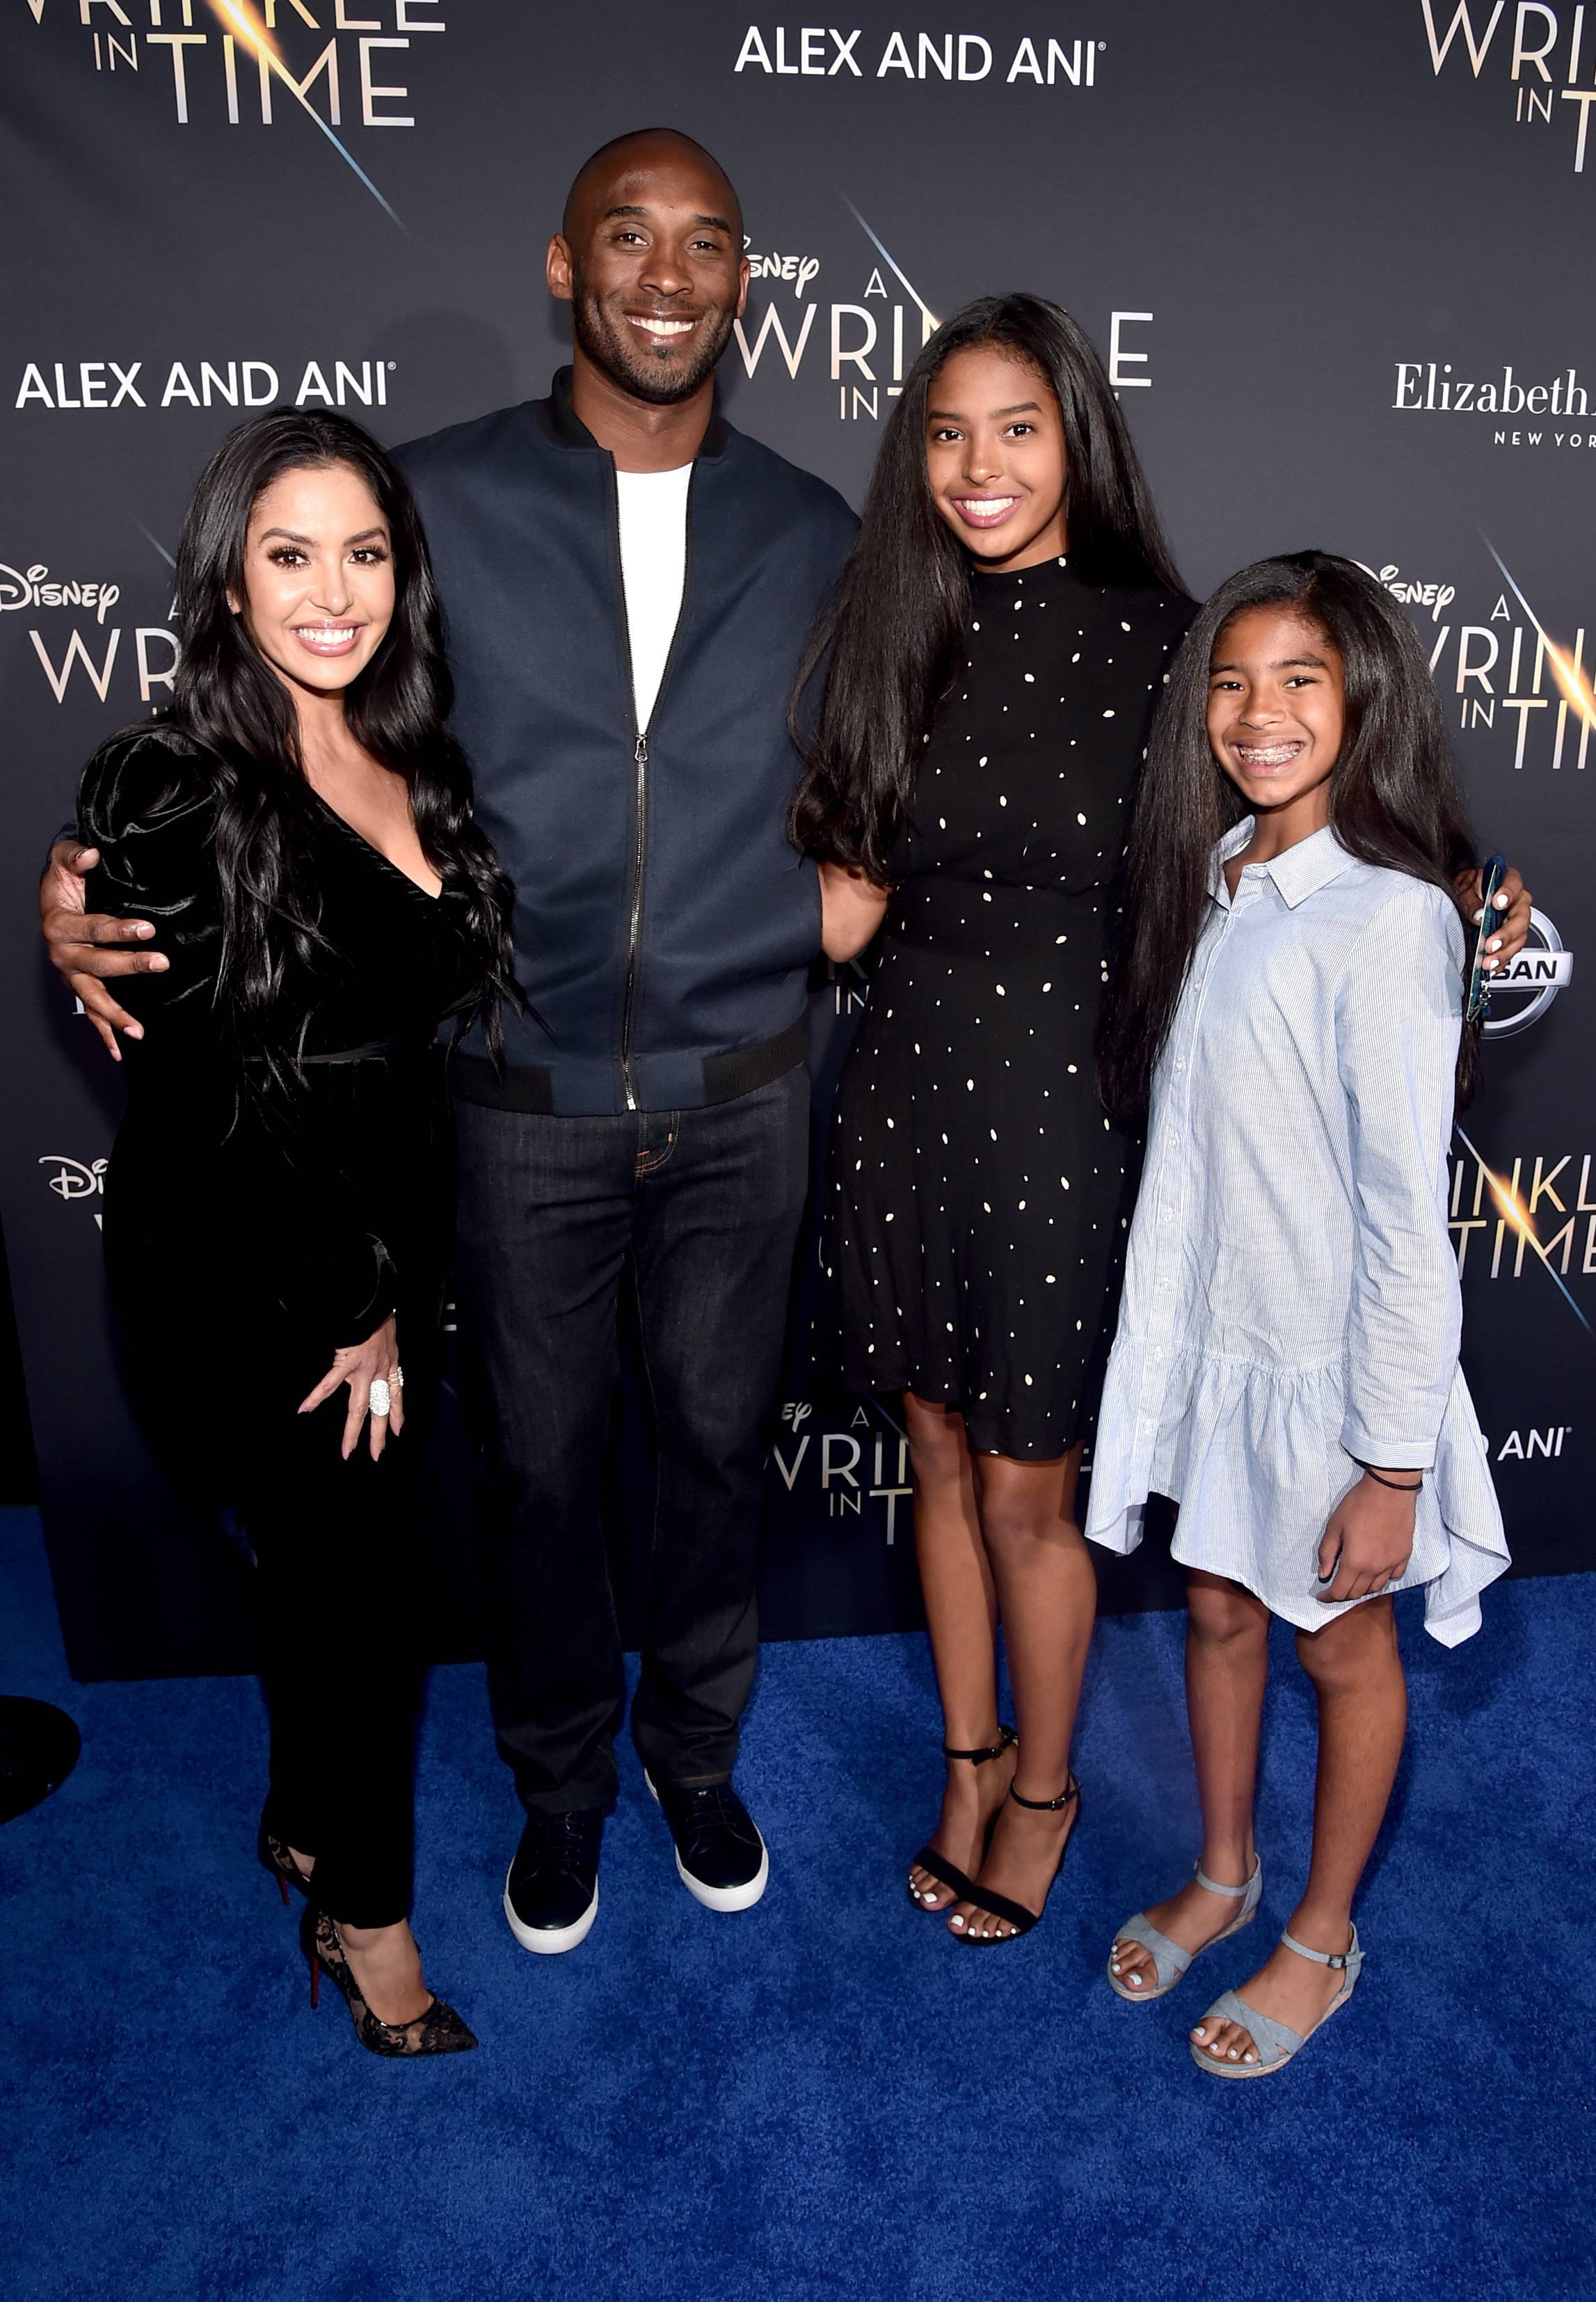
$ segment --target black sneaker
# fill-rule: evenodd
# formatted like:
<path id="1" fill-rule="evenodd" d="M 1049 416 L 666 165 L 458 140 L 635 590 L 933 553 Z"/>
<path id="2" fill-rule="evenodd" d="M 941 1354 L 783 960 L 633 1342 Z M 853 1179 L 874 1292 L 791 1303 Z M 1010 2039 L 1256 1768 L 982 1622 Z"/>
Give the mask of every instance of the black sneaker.
<path id="1" fill-rule="evenodd" d="M 704 1907 L 725 1913 L 751 1908 L 764 1894 L 769 1876 L 769 1855 L 763 1838 L 730 1781 L 697 1787 L 655 1782 L 645 1771 L 645 1779 L 672 1832 L 677 1872 L 690 1894 Z"/>
<path id="2" fill-rule="evenodd" d="M 523 1948 L 539 1954 L 557 1954 L 574 1949 L 585 1938 L 595 1920 L 599 1903 L 597 1872 L 605 1815 L 602 1809 L 550 1813 L 530 1812 L 507 1879 L 503 1908 L 512 1933 Z"/>

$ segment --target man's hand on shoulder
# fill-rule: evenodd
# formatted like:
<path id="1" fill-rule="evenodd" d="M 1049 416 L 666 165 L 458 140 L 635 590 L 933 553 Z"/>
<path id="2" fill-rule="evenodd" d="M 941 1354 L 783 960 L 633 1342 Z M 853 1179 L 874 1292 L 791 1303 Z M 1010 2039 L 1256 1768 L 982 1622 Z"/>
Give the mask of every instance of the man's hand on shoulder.
<path id="1" fill-rule="evenodd" d="M 86 878 L 99 861 L 97 851 L 71 838 L 55 842 L 39 891 L 41 930 L 53 964 L 72 991 L 114 1061 L 122 1060 L 114 1034 L 119 1030 L 134 1038 L 142 1038 L 143 1028 L 104 987 L 104 979 L 166 970 L 170 961 L 157 950 L 128 948 L 129 944 L 147 944 L 156 931 L 152 922 L 86 912 Z"/>

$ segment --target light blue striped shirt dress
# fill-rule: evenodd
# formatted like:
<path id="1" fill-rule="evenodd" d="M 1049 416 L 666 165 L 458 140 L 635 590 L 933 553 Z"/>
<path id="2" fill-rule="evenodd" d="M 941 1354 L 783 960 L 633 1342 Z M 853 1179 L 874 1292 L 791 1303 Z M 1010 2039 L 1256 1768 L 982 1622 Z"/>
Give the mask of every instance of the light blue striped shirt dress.
<path id="1" fill-rule="evenodd" d="M 1247 818 L 1214 851 L 1210 911 L 1154 1082 L 1146 1160 L 1093 1460 L 1086 1533 L 1121 1554 L 1137 1547 L 1150 1492 L 1177 1500 L 1176 1559 L 1241 1583 L 1285 1620 L 1315 1630 L 1345 1609 L 1318 1601 L 1316 1550 L 1331 1509 L 1361 1474 L 1357 1462 L 1425 1471 L 1409 1567 L 1396 1589 L 1424 1586 L 1426 1629 L 1450 1646 L 1479 1627 L 1479 1593 L 1509 1562 L 1483 1441 L 1457 1361 L 1462 1303 L 1445 1202 L 1464 961 L 1463 925 L 1447 892 L 1351 856 L 1327 828 L 1241 873 L 1233 902 L 1222 867 L 1251 836 Z"/>

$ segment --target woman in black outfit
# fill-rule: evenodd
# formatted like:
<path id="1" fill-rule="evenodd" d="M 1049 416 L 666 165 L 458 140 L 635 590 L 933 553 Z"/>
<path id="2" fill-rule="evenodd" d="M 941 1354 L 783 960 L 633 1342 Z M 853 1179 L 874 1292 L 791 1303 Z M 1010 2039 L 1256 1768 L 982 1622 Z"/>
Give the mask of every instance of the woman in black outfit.
<path id="1" fill-rule="evenodd" d="M 307 1895 L 304 1946 L 346 1993 L 363 2044 L 388 2056 L 455 2051 L 476 2043 L 458 2015 L 427 1991 L 407 1917 L 412 1871 L 412 1759 L 426 1600 L 418 1567 L 417 1447 L 432 1403 L 450 1215 L 440 1019 L 482 1019 L 491 1043 L 509 977 L 508 887 L 471 814 L 467 769 L 444 724 L 449 695 L 425 547 L 406 486 L 375 442 L 343 417 L 285 411 L 264 414 L 229 435 L 201 480 L 179 547 L 176 612 L 182 650 L 170 715 L 109 741 L 85 771 L 79 832 L 99 854 L 88 893 L 93 907 L 154 922 L 171 965 L 130 980 L 129 1098 L 108 1176 L 104 1235 L 130 1374 L 147 1428 L 186 1489 L 235 1505 L 258 1565 L 260 1654 L 271 1714 L 270 1787 L 260 1836 L 263 1859 Z"/>
<path id="2" fill-rule="evenodd" d="M 914 1480 L 917 1550 L 945 1717 L 949 1775 L 938 1827 L 910 1870 L 910 1897 L 968 1943 L 1005 1942 L 1037 1923 L 1079 1808 L 1068 1758 L 1096 1590 L 1074 1505 L 1133 1181 L 1133 1145 L 1106 1123 L 1094 1086 L 1093 1048 L 1130 808 L 1155 702 L 1190 615 L 1108 380 L 1088 340 L 1057 306 L 1019 294 L 972 304 L 932 336 L 909 375 L 884 440 L 855 550 L 813 660 L 826 664 L 819 712 L 794 814 L 796 841 L 821 859 L 827 954 L 845 959 L 884 928 L 880 962 L 838 1095 L 824 1251 L 843 1313 L 845 1379 L 857 1390 L 903 1391 Z M 999 1726 L 995 1679 L 995 1626 L 1002 1620 L 1020 1734 Z"/>

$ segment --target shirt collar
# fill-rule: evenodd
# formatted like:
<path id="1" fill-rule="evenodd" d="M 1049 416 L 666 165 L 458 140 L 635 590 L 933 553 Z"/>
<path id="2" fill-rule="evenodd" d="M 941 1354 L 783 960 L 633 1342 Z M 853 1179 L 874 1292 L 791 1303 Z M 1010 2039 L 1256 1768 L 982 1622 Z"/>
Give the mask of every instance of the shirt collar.
<path id="1" fill-rule="evenodd" d="M 1339 842 L 1332 828 L 1327 826 L 1290 847 L 1262 866 L 1289 907 L 1294 908 L 1338 877 L 1356 860 Z M 1244 848 L 1253 834 L 1254 817 L 1247 816 L 1220 840 L 1214 852 L 1209 885 L 1216 901 L 1226 903 L 1227 895 L 1222 866 Z"/>
<path id="2" fill-rule="evenodd" d="M 545 434 L 563 447 L 598 450 L 598 443 L 575 414 L 572 402 L 573 369 L 568 365 L 555 372 L 549 399 L 533 405 Z M 697 459 L 716 459 L 724 455 L 732 435 L 731 428 L 720 414 L 718 398 Z"/>

